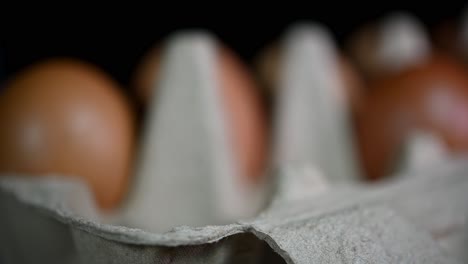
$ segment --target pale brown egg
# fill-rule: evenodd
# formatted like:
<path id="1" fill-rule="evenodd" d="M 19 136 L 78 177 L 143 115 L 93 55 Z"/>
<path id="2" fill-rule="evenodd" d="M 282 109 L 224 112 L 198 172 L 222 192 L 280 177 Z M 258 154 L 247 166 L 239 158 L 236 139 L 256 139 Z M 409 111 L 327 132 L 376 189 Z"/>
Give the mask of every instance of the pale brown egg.
<path id="1" fill-rule="evenodd" d="M 217 68 L 219 76 L 221 92 L 221 101 L 225 108 L 225 123 L 229 132 L 230 140 L 230 144 L 233 150 L 236 164 L 238 164 L 241 173 L 247 177 L 250 181 L 257 182 L 265 173 L 267 161 L 269 134 L 269 124 L 264 102 L 259 90 L 248 69 L 235 54 L 225 47 L 220 47 L 217 56 L 219 65 Z M 134 86 L 133 88 L 142 104 L 147 104 L 151 98 L 158 79 L 160 60 L 162 49 L 157 47 L 143 58 L 141 65 L 136 70 L 133 82 Z"/>
<path id="2" fill-rule="evenodd" d="M 4 92 L 0 96 L 0 121 L 2 125 L 0 132 L 0 170 L 2 174 L 15 173 L 31 175 L 53 175 L 82 178 L 90 187 L 100 207 L 104 209 L 110 209 L 117 206 L 126 192 L 131 169 L 134 147 L 134 116 L 127 101 L 119 91 L 116 83 L 94 66 L 73 59 L 52 59 L 32 66 L 19 73 L 8 82 Z"/>
<path id="3" fill-rule="evenodd" d="M 356 115 L 357 132 L 361 155 L 362 164 L 369 178 L 373 180 L 381 178 L 391 171 L 396 161 L 405 141 L 413 131 L 428 131 L 440 138 L 452 153 L 468 152 L 468 76 L 463 67 L 454 61 L 444 57 L 434 56 L 425 64 L 409 68 L 402 72 L 374 82 L 371 91 Z"/>

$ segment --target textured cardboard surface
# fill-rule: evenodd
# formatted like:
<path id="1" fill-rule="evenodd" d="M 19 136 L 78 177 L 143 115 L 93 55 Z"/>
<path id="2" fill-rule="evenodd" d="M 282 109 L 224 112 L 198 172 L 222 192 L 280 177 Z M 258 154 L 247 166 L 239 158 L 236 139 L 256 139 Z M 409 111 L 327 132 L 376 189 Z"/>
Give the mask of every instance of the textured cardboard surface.
<path id="1" fill-rule="evenodd" d="M 76 208 L 71 210 L 67 203 L 69 196 L 86 199 L 87 193 L 83 185 L 76 182 L 62 182 L 57 185 L 57 179 L 38 178 L 30 179 L 16 177 L 0 179 L 0 210 L 7 213 L 1 219 L 1 230 L 0 242 L 1 254 L 6 263 L 33 263 L 39 258 L 50 263 L 136 263 L 165 263 L 170 260 L 184 262 L 188 259 L 194 263 L 228 263 L 233 257 L 233 252 L 244 246 L 244 261 L 258 261 L 259 244 L 262 239 L 288 263 L 462 263 L 468 261 L 465 251 L 456 251 L 467 247 L 468 185 L 468 163 L 464 160 L 438 165 L 413 177 L 407 177 L 378 186 L 333 187 L 321 194 L 303 199 L 277 201 L 267 210 L 255 219 L 222 226 L 190 227 L 180 227 L 165 233 L 153 233 L 138 229 L 111 225 L 85 219 L 82 214 L 92 210 Z M 239 238 L 243 233 L 250 233 L 256 235 Z"/>

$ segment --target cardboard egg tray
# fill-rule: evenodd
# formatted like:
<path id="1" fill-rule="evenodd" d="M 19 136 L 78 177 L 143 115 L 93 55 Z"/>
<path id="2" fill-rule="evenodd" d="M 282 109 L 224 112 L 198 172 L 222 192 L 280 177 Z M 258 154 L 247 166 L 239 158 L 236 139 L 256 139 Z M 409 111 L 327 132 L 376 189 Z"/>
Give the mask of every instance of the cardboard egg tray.
<path id="1" fill-rule="evenodd" d="M 58 178 L 53 176 L 28 178 L 10 174 L 0 179 L 0 263 L 463 263 L 468 261 L 468 164 L 465 158 L 437 159 L 428 164 L 410 167 L 390 181 L 370 185 L 359 183 L 360 173 L 355 156 L 346 102 L 342 97 L 344 84 L 337 78 L 337 51 L 328 31 L 318 24 L 300 24 L 292 27 L 284 37 L 279 89 L 273 155 L 269 177 L 271 181 L 256 185 L 248 185 L 240 181 L 225 137 L 217 91 L 215 51 L 218 41 L 207 32 L 180 32 L 167 40 L 162 67 L 162 77 L 150 108 L 134 184 L 125 204 L 116 212 L 104 214 L 98 210 L 87 187 L 77 180 Z"/>

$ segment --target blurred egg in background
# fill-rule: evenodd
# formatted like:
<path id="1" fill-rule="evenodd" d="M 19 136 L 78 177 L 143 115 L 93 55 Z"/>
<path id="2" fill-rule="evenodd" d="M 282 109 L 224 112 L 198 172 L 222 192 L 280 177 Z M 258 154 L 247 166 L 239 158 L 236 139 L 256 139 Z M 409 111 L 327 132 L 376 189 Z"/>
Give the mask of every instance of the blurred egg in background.
<path id="1" fill-rule="evenodd" d="M 96 67 L 78 60 L 61 58 L 36 63 L 19 72 L 10 78 L 0 97 L 0 118 L 2 125 L 0 132 L 0 170 L 3 176 L 7 173 L 22 175 L 59 175 L 82 178 L 91 188 L 100 207 L 110 210 L 119 203 L 126 191 L 132 167 L 134 140 L 134 117 L 128 101 L 122 94 L 117 83 Z"/>
<path id="2" fill-rule="evenodd" d="M 412 134 L 424 131 L 428 132 L 439 138 L 448 149 L 455 153 L 468 152 L 468 76 L 465 68 L 457 61 L 448 57 L 434 56 L 423 64 L 407 68 L 399 73 L 381 79 L 371 84 L 372 88 L 357 115 L 358 136 L 361 148 L 362 160 L 365 169 L 370 179 L 378 179 L 394 171 L 392 167 L 396 165 L 404 145 Z"/>

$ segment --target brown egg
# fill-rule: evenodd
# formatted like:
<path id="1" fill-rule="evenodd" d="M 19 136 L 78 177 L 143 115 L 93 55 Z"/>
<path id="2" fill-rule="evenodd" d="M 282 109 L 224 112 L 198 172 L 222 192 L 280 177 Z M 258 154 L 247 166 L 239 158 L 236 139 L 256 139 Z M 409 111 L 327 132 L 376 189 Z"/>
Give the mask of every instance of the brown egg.
<path id="1" fill-rule="evenodd" d="M 357 113 L 356 120 L 362 163 L 368 177 L 373 180 L 383 177 L 390 172 L 398 157 L 398 153 L 402 148 L 405 141 L 414 131 L 426 131 L 431 132 L 441 138 L 450 151 L 455 153 L 468 151 L 468 77 L 462 66 L 447 58 L 434 56 L 425 64 L 418 66 L 412 67 L 402 72 L 375 82 L 372 90 Z"/>
<path id="2" fill-rule="evenodd" d="M 134 145 L 134 117 L 128 103 L 118 90 L 117 84 L 96 68 L 88 64 L 70 59 L 54 59 L 36 64 L 21 72 L 8 82 L 4 92 L 0 97 L 0 118 L 2 126 L 0 130 L 0 169 L 1 173 L 16 173 L 32 175 L 52 174 L 67 177 L 81 177 L 88 183 L 93 192 L 100 207 L 106 209 L 110 209 L 118 205 L 126 191 L 129 179 Z"/>
<path id="3" fill-rule="evenodd" d="M 232 148 L 238 165 L 242 174 L 246 176 L 250 181 L 257 182 L 264 175 L 267 159 L 269 135 L 268 122 L 265 106 L 260 93 L 246 66 L 229 50 L 222 46 L 219 50 L 218 57 L 220 66 L 217 67 L 220 78 L 221 100 L 225 108 L 225 118 Z M 160 61 L 160 55 L 162 50 L 157 47 L 144 57 L 141 64 L 137 69 L 134 76 L 134 89 L 141 102 L 146 104 L 151 97 L 154 91 L 153 84 L 157 83 Z"/>

